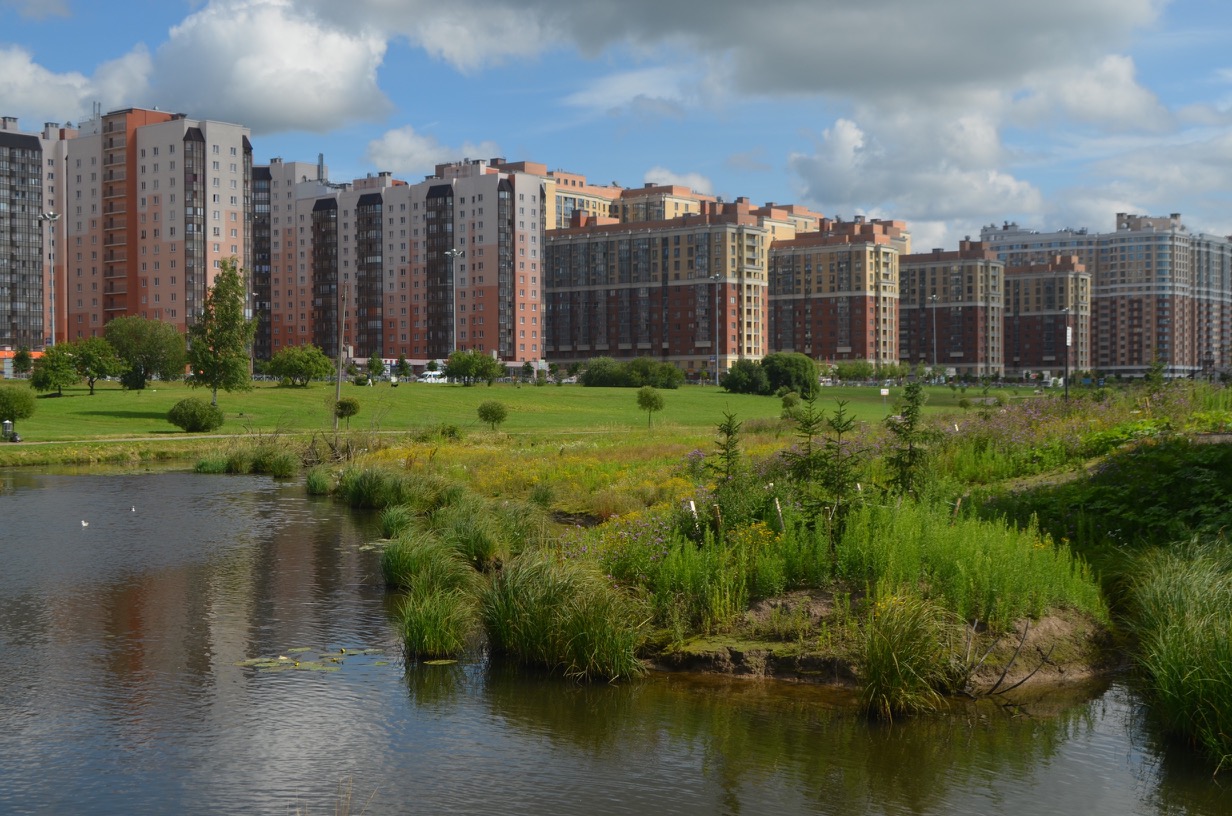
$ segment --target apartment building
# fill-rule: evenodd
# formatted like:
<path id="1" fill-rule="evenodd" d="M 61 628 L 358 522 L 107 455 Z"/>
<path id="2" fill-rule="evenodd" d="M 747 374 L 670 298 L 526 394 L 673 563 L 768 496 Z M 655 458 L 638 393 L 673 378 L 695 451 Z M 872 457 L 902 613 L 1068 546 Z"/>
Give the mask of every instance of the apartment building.
<path id="1" fill-rule="evenodd" d="M 1063 376 L 1066 372 L 1091 372 L 1092 276 L 1074 255 L 1056 255 L 1042 263 L 1031 263 L 1007 267 L 1005 273 L 1004 335 L 1006 375 L 1014 379 L 1038 376 L 1046 379 Z"/>
<path id="2" fill-rule="evenodd" d="M 93 116 L 63 136 L 64 199 L 62 216 L 54 223 L 56 246 L 64 260 L 57 263 L 56 336 L 68 340 L 101 335 L 106 322 L 119 316 L 138 315 L 171 323 L 183 332 L 191 325 L 223 260 L 234 256 L 244 269 L 251 265 L 251 147 L 245 127 L 225 123 L 191 120 L 180 114 L 133 108 Z"/>
<path id="3" fill-rule="evenodd" d="M 992 250 L 982 243 L 962 240 L 957 250 L 934 249 L 928 253 L 902 255 L 899 259 L 900 295 L 899 351 L 901 362 L 913 366 L 921 364 L 955 376 L 999 377 L 1003 374 L 1005 267 Z"/>
<path id="4" fill-rule="evenodd" d="M 733 203 L 701 202 L 699 212 L 668 218 L 624 223 L 613 217 L 597 218 L 575 212 L 571 227 L 547 233 L 546 288 L 548 328 L 547 357 L 556 362 L 581 361 L 600 355 L 626 359 L 651 356 L 697 374 L 726 370 L 738 359 L 760 359 L 766 352 L 767 269 L 770 232 L 746 200 Z"/>
<path id="5" fill-rule="evenodd" d="M 1041 233 L 1008 223 L 983 228 L 980 238 L 990 244 L 1008 267 L 1047 263 L 1055 255 L 1074 255 L 1092 276 L 1091 366 L 1100 373 L 1142 376 L 1156 360 L 1164 365 L 1167 377 L 1194 376 L 1232 364 L 1228 347 L 1229 289 L 1226 272 L 1227 238 L 1194 235 L 1184 226 L 1179 213 L 1156 217 L 1117 213 L 1115 232 L 1091 233 L 1084 229 Z"/>
<path id="6" fill-rule="evenodd" d="M 343 184 L 329 183 L 322 160 L 311 173 L 301 164 L 271 163 L 271 294 L 269 314 L 271 353 L 289 345 L 316 344 L 332 357 L 341 349 L 347 357 L 407 358 L 419 362 L 446 357 L 455 349 L 478 350 L 510 363 L 543 359 L 543 233 L 548 210 L 544 167 L 527 162 L 507 166 L 501 159 L 467 160 L 437 166 L 434 173 L 417 184 L 399 180 L 384 172 Z"/>
<path id="7" fill-rule="evenodd" d="M 910 250 L 910 237 L 904 222 L 867 219 L 861 216 L 850 221 L 821 219 L 818 230 L 775 241 L 770 251 L 768 351 L 797 351 L 819 360 L 867 360 L 879 365 L 899 362 L 899 338 L 900 256 Z"/>

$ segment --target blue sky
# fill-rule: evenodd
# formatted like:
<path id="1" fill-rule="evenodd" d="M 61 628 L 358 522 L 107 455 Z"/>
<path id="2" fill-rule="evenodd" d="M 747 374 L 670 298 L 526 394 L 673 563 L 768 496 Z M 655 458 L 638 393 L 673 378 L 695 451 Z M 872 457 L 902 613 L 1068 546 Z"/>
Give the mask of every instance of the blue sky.
<path id="1" fill-rule="evenodd" d="M 0 0 L 0 115 L 17 116 L 23 130 L 85 118 L 96 102 L 104 109 L 148 106 L 250 126 L 258 162 L 326 159 L 334 182 L 384 170 L 415 182 L 441 161 L 498 156 L 579 172 L 600 183 L 676 182 L 731 199 L 800 203 L 831 216 L 867 215 L 907 220 L 918 250 L 951 246 L 983 225 L 1010 220 L 1042 230 L 1068 226 L 1109 231 L 1117 211 L 1156 215 L 1180 212 L 1191 229 L 1232 235 L 1232 4 L 1219 0 L 764 0 L 119 0 Z"/>

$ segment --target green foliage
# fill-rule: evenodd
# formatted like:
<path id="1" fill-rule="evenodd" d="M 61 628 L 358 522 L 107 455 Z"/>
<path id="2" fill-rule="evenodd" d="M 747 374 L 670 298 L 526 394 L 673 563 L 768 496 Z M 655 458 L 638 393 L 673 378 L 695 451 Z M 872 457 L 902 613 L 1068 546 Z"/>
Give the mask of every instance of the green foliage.
<path id="1" fill-rule="evenodd" d="M 401 603 L 398 616 L 405 651 L 411 658 L 436 659 L 457 657 L 462 654 L 476 637 L 479 627 L 476 600 L 469 594 L 450 590 L 431 589 L 412 593 Z"/>
<path id="2" fill-rule="evenodd" d="M 348 430 L 350 418 L 358 414 L 360 409 L 360 404 L 357 398 L 351 397 L 342 397 L 335 402 L 334 411 L 335 417 L 346 420 Z"/>
<path id="3" fill-rule="evenodd" d="M 123 316 L 110 321 L 105 326 L 104 337 L 127 367 L 120 379 L 125 389 L 140 390 L 145 388 L 149 380 L 155 377 L 165 381 L 177 380 L 183 377 L 187 359 L 185 338 L 173 325 L 160 321 L 134 316 Z"/>
<path id="4" fill-rule="evenodd" d="M 0 385 L 0 421 L 7 420 L 14 421 L 26 419 L 34 415 L 37 403 L 34 393 L 29 386 L 24 385 Z"/>
<path id="5" fill-rule="evenodd" d="M 224 421 L 224 416 L 221 410 L 216 406 L 194 397 L 190 397 L 181 400 L 172 407 L 168 413 L 167 418 L 169 422 L 187 432 L 209 432 L 221 427 Z"/>
<path id="6" fill-rule="evenodd" d="M 773 392 L 766 370 L 757 362 L 752 360 L 743 359 L 735 362 L 720 378 L 720 384 L 722 388 L 730 393 L 767 395 Z"/>
<path id="7" fill-rule="evenodd" d="M 267 373 L 279 379 L 283 385 L 297 387 L 307 387 L 312 380 L 329 378 L 335 373 L 333 364 L 319 347 L 309 344 L 297 346 L 287 346 L 280 349 L 274 354 L 265 366 Z"/>
<path id="8" fill-rule="evenodd" d="M 443 371 L 447 377 L 461 381 L 465 387 L 480 382 L 486 382 L 489 386 L 499 377 L 505 375 L 505 367 L 502 363 L 490 355 L 478 350 L 458 350 L 451 353 Z"/>
<path id="9" fill-rule="evenodd" d="M 375 353 L 368 357 L 366 368 L 370 378 L 374 380 L 381 378 L 385 373 L 385 364 L 382 358 L 379 354 Z"/>
<path id="10" fill-rule="evenodd" d="M 891 474 L 891 489 L 902 495 L 917 497 L 925 474 L 924 466 L 929 456 L 929 443 L 937 441 L 938 435 L 922 423 L 922 409 L 927 397 L 920 382 L 916 380 L 906 386 L 898 415 L 886 418 L 885 425 L 891 436 L 891 451 L 886 461 Z"/>
<path id="11" fill-rule="evenodd" d="M 837 379 L 846 382 L 862 382 L 872 379 L 876 370 L 874 364 L 867 360 L 847 360 L 834 363 L 834 373 Z"/>
<path id="12" fill-rule="evenodd" d="M 796 352 L 775 352 L 764 357 L 760 364 L 766 374 L 771 392 L 776 392 L 782 389 L 797 392 L 802 398 L 807 398 L 817 393 L 819 386 L 819 375 L 817 363 L 807 355 Z"/>
<path id="13" fill-rule="evenodd" d="M 320 496 L 327 495 L 332 491 L 333 481 L 328 468 L 322 465 L 318 465 L 310 469 L 306 475 L 306 489 L 309 495 L 315 495 Z"/>
<path id="14" fill-rule="evenodd" d="M 637 403 L 640 410 L 647 412 L 648 420 L 648 428 L 651 427 L 651 420 L 654 413 L 663 410 L 665 404 L 663 396 L 658 390 L 651 386 L 647 385 L 640 388 L 637 393 Z"/>
<path id="15" fill-rule="evenodd" d="M 393 373 L 401 379 L 407 379 L 414 373 L 411 365 L 408 361 L 404 354 L 400 354 L 393 368 Z"/>
<path id="16" fill-rule="evenodd" d="M 96 382 L 100 379 L 117 376 L 124 372 L 126 367 L 109 342 L 100 337 L 88 337 L 68 344 L 68 352 L 72 357 L 74 366 L 79 378 L 86 380 L 91 395 L 94 394 Z"/>
<path id="17" fill-rule="evenodd" d="M 31 384 L 34 389 L 41 392 L 52 391 L 62 394 L 62 388 L 77 383 L 81 378 L 76 368 L 70 346 L 62 344 L 45 348 L 42 356 L 34 362 Z"/>
<path id="18" fill-rule="evenodd" d="M 508 417 L 508 409 L 506 405 L 499 401 L 493 400 L 488 400 L 479 404 L 477 408 L 477 414 L 479 419 L 490 426 L 491 430 L 495 431 L 499 425 L 503 423 Z"/>
<path id="19" fill-rule="evenodd" d="M 1152 711 L 1168 732 L 1197 744 L 1220 768 L 1232 763 L 1232 626 L 1232 558 L 1226 541 L 1151 551 L 1136 566 L 1130 594 L 1130 624 L 1139 642 L 1139 663 L 1148 676 L 1147 689 Z"/>
<path id="20" fill-rule="evenodd" d="M 211 404 L 217 405 L 217 393 L 219 389 L 230 392 L 247 390 L 252 387 L 250 372 L 250 350 L 256 327 L 255 321 L 246 317 L 247 289 L 244 276 L 239 269 L 235 257 L 221 261 L 220 269 L 206 295 L 202 310 L 188 329 L 188 359 L 191 371 L 188 382 L 192 387 L 207 387 L 212 391 Z"/>
<path id="21" fill-rule="evenodd" d="M 641 675 L 646 670 L 636 655 L 645 635 L 643 618 L 637 605 L 610 585 L 602 575 L 585 563 L 556 560 L 543 553 L 529 551 L 495 574 L 487 588 L 481 593 L 482 616 L 492 650 L 523 663 L 582 680 L 602 679 L 611 680 Z"/>
<path id="22" fill-rule="evenodd" d="M 722 480 L 732 480 L 742 471 L 742 459 L 740 447 L 740 431 L 742 423 L 737 421 L 734 413 L 724 412 L 724 421 L 716 427 L 719 435 L 716 441 L 716 463 L 706 462 L 718 475 Z"/>
<path id="23" fill-rule="evenodd" d="M 16 351 L 13 358 L 13 372 L 19 376 L 27 375 L 31 371 L 33 364 L 33 358 L 29 348 L 23 346 Z"/>
<path id="24" fill-rule="evenodd" d="M 896 716 L 913 714 L 936 710 L 942 703 L 941 692 L 956 688 L 964 673 L 951 660 L 954 642 L 961 638 L 961 626 L 952 615 L 937 605 L 910 593 L 905 593 L 879 598 L 863 628 L 858 659 L 862 682 L 860 701 L 865 711 L 875 717 L 891 720 Z"/>
<path id="25" fill-rule="evenodd" d="M 645 357 L 636 358 L 627 362 L 621 362 L 608 357 L 599 357 L 588 360 L 580 377 L 581 385 L 589 387 L 624 387 L 637 388 L 648 386 L 660 389 L 677 389 L 684 381 L 684 374 L 675 365 Z"/>

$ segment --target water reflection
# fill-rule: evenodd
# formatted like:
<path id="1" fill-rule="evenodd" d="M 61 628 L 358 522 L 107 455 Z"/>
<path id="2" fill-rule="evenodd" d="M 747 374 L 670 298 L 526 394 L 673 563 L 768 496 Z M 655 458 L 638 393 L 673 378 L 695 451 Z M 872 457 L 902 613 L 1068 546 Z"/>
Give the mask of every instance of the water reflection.
<path id="1" fill-rule="evenodd" d="M 397 602 L 384 592 L 376 554 L 359 547 L 375 534 L 373 519 L 354 516 L 328 501 L 306 499 L 301 486 L 255 477 L 206 477 L 183 473 L 72 474 L 0 471 L 0 545 L 5 573 L 0 585 L 0 813 L 333 812 L 338 779 L 352 779 L 357 804 L 374 794 L 368 813 L 738 814 L 1076 812 L 1093 814 L 1231 813 L 1230 798 L 1184 755 L 1161 748 L 1142 725 L 1131 688 L 1083 689 L 1076 697 L 1027 700 L 1016 710 L 981 704 L 888 727 L 870 724 L 852 711 L 850 693 L 821 687 L 659 674 L 637 684 L 585 686 L 520 672 L 482 657 L 447 665 L 403 664 L 391 618 Z M 238 663 L 277 655 L 328 664 L 338 671 L 266 673 Z M 352 655 L 349 650 L 376 647 L 383 655 Z"/>

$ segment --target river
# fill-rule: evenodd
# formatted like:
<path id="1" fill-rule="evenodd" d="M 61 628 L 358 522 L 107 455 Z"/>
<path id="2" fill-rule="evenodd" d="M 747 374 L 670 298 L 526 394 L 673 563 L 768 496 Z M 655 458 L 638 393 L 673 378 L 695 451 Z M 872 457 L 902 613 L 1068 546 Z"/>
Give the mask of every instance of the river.
<path id="1" fill-rule="evenodd" d="M 246 476 L 204 476 L 181 472 L 67 471 L 0 469 L 0 814 L 331 814 L 742 814 L 1232 814 L 1232 797 L 1203 766 L 1154 739 L 1130 684 L 1118 681 L 1008 706 L 979 704 L 891 726 L 871 724 L 852 710 L 850 694 L 819 686 L 657 674 L 635 684 L 585 686 L 532 676 L 475 657 L 447 665 L 404 664 L 374 549 L 364 546 L 378 535 L 373 518 L 306 495 L 301 483 Z"/>

